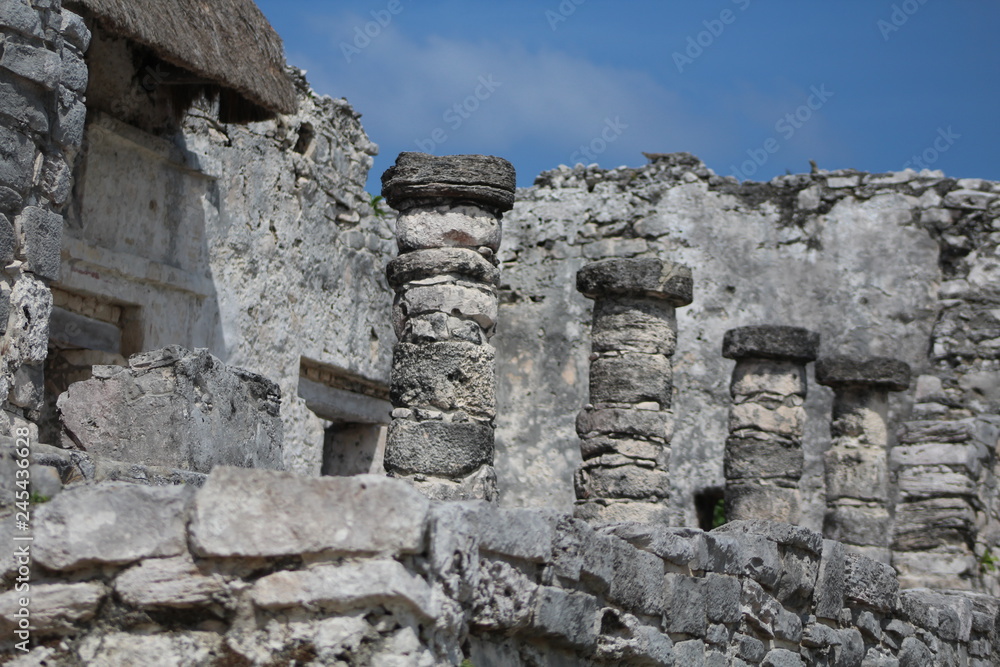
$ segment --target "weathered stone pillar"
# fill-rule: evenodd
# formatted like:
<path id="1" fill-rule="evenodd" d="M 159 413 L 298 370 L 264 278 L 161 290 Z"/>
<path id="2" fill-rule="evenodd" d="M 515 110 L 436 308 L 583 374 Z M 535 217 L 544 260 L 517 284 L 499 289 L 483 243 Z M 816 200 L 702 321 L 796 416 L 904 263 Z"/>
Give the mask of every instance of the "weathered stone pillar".
<path id="1" fill-rule="evenodd" d="M 405 151 L 382 177 L 384 198 L 399 213 L 396 232 L 400 255 L 387 266 L 387 278 L 396 292 L 393 321 L 398 339 L 394 352 L 389 391 L 394 408 L 385 451 L 385 467 L 390 475 L 407 479 L 427 496 L 440 499 L 497 499 L 494 467 L 495 351 L 489 342 L 497 319 L 499 273 L 496 256 L 501 239 L 502 212 L 512 209 L 516 175 L 511 163 L 496 157 L 472 155 L 438 157 Z"/>
<path id="2" fill-rule="evenodd" d="M 802 328 L 764 325 L 736 328 L 726 332 L 723 343 L 723 357 L 736 360 L 731 383 L 732 404 L 724 460 L 726 483 L 725 499 L 727 520 L 764 519 L 796 524 L 799 520 L 801 501 L 799 487 L 803 466 L 802 441 L 806 416 L 804 405 L 807 389 L 806 364 L 816 359 L 819 349 L 820 335 Z"/>
<path id="3" fill-rule="evenodd" d="M 592 350 L 590 372 L 590 404 L 578 415 L 577 426 L 584 462 L 575 476 L 576 516 L 595 522 L 623 521 L 668 522 L 668 516 L 670 440 L 673 432 L 672 395 L 673 388 L 671 359 L 676 347 L 675 308 L 687 305 L 692 301 L 692 278 L 689 268 L 654 258 L 601 260 L 585 266 L 577 273 L 577 289 L 595 302 L 592 331 Z"/>
<path id="4" fill-rule="evenodd" d="M 910 382 L 910 367 L 904 362 L 889 358 L 869 358 L 831 357 L 818 360 L 816 368 L 816 381 L 835 390 L 831 426 L 832 445 L 825 457 L 825 474 L 827 509 L 824 525 L 825 536 L 845 543 L 877 560 L 888 562 L 890 530 L 888 475 L 888 392 L 906 390 Z"/>

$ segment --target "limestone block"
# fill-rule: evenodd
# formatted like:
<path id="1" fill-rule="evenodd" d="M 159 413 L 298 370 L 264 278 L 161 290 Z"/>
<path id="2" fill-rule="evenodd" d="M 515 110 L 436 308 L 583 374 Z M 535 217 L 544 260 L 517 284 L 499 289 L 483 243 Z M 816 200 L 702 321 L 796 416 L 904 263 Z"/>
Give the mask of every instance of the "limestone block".
<path id="1" fill-rule="evenodd" d="M 85 583 L 67 583 L 31 584 L 30 595 L 13 590 L 0 594 L 0 625 L 6 625 L 5 634 L 10 638 L 11 632 L 18 624 L 17 613 L 20 609 L 19 598 L 29 597 L 31 628 L 40 635 L 69 634 L 76 632 L 75 624 L 92 618 L 107 593 L 106 587 L 97 581 Z"/>
<path id="2" fill-rule="evenodd" d="M 752 664 L 757 664 L 765 657 L 767 650 L 763 642 L 758 639 L 743 634 L 737 633 L 734 637 L 734 650 L 736 657 L 748 661 Z"/>
<path id="3" fill-rule="evenodd" d="M 460 422 L 426 421 L 420 422 L 401 419 L 396 419 L 389 425 L 384 462 L 387 471 L 398 474 L 421 474 L 451 477 L 461 477 L 472 473 L 482 466 L 492 465 L 494 453 L 494 434 L 492 425 L 474 421 Z"/>
<path id="4" fill-rule="evenodd" d="M 888 613 L 896 609 L 899 586 L 895 572 L 891 566 L 853 553 L 847 553 L 845 559 L 845 598 L 877 612 Z"/>
<path id="5" fill-rule="evenodd" d="M 609 467 L 586 464 L 577 471 L 575 479 L 577 498 L 583 500 L 601 498 L 619 498 L 641 500 L 656 500 L 670 498 L 670 476 L 666 471 L 632 465 Z"/>
<path id="6" fill-rule="evenodd" d="M 428 560 L 433 576 L 443 583 L 447 595 L 460 602 L 466 602 L 472 599 L 473 592 L 478 584 L 480 531 L 479 524 L 480 511 L 484 502 L 470 502 L 433 503 L 430 508 L 428 538 Z"/>
<path id="7" fill-rule="evenodd" d="M 750 578 L 742 580 L 741 607 L 741 613 L 745 622 L 760 635 L 767 638 L 774 637 L 773 623 L 782 609 L 778 601 L 766 593 L 759 583 Z"/>
<path id="8" fill-rule="evenodd" d="M 780 396 L 806 396 L 807 384 L 805 367 L 802 363 L 795 361 L 756 358 L 752 357 L 739 360 L 734 368 L 730 387 L 731 395 L 735 398 L 752 397 L 761 394 L 770 394 Z"/>
<path id="9" fill-rule="evenodd" d="M 125 603 L 138 607 L 189 608 L 209 603 L 225 591 L 225 583 L 219 575 L 203 575 L 189 555 L 185 554 L 179 557 L 146 560 L 120 574 L 114 582 L 114 590 Z"/>
<path id="10" fill-rule="evenodd" d="M 61 50 L 61 63 L 59 75 L 59 83 L 70 90 L 82 94 L 86 90 L 88 79 L 88 70 L 83 58 L 71 49 L 65 48 Z"/>
<path id="11" fill-rule="evenodd" d="M 417 250 L 446 247 L 455 247 L 475 249 L 485 246 L 495 252 L 499 249 L 501 238 L 501 222 L 495 215 L 476 206 L 457 206 L 423 206 L 411 208 L 400 213 L 396 225 L 397 244 L 401 253 Z"/>
<path id="12" fill-rule="evenodd" d="M 805 663 L 799 654 L 785 649 L 776 648 L 768 652 L 761 663 L 761 667 L 805 667 Z"/>
<path id="13" fill-rule="evenodd" d="M 665 579 L 665 631 L 672 633 L 682 633 L 704 638 L 708 625 L 708 611 L 705 579 L 678 574 L 666 574 Z M 737 608 L 739 601 L 739 588 L 737 584 Z"/>
<path id="14" fill-rule="evenodd" d="M 61 252 L 61 241 L 63 220 L 62 216 L 42 208 L 30 206 L 25 208 L 18 221 L 21 237 L 22 250 L 27 260 L 27 269 L 39 277 L 51 280 L 58 280 L 60 274 Z"/>
<path id="15" fill-rule="evenodd" d="M 507 161 L 499 157 L 480 155 L 467 155 L 435 156 L 414 152 L 401 152 L 393 165 L 381 177 L 383 193 L 389 205 L 398 210 L 403 210 L 413 205 L 415 200 L 438 198 L 477 202 L 500 212 L 508 210 L 513 206 L 516 177 L 513 166 Z"/>
<path id="16" fill-rule="evenodd" d="M 410 285 L 398 296 L 394 307 L 400 309 L 404 317 L 437 312 L 469 319 L 475 322 L 485 331 L 491 331 L 497 322 L 497 294 L 495 288 L 478 287 L 467 284 L 455 284 L 441 283 L 430 285 Z M 397 330 L 398 337 L 401 332 Z"/>
<path id="17" fill-rule="evenodd" d="M 908 500 L 941 496 L 966 496 L 972 498 L 978 498 L 979 490 L 977 483 L 966 474 L 954 471 L 944 466 L 905 467 L 899 471 L 896 480 L 897 485 L 903 497 Z"/>
<path id="18" fill-rule="evenodd" d="M 738 623 L 741 617 L 740 604 L 742 589 L 739 578 L 709 572 L 705 576 L 706 612 L 709 620 L 718 623 Z"/>
<path id="19" fill-rule="evenodd" d="M 57 54 L 47 49 L 33 46 L 26 44 L 8 42 L 0 58 L 0 66 L 12 73 L 38 84 L 47 90 L 54 90 L 59 80 L 60 60 Z"/>
<path id="20" fill-rule="evenodd" d="M 626 296 L 646 296 L 664 300 L 676 307 L 686 306 L 692 302 L 693 282 L 690 269 L 685 266 L 654 258 L 611 258 L 589 263 L 577 272 L 577 290 L 589 298 L 615 294 Z"/>
<path id="21" fill-rule="evenodd" d="M 975 422 L 971 420 L 952 420 L 948 421 L 932 420 L 913 420 L 904 423 L 898 434 L 898 440 L 900 444 L 938 443 L 963 443 L 977 440 L 977 431 Z"/>
<path id="22" fill-rule="evenodd" d="M 70 445 L 116 461 L 183 469 L 206 473 L 218 465 L 266 468 L 282 468 L 282 424 L 279 414 L 280 390 L 274 383 L 259 375 L 226 365 L 203 349 L 192 352 L 178 346 L 171 346 L 158 351 L 132 356 L 129 368 L 108 377 L 98 377 L 72 384 L 57 402 Z"/>
<path id="23" fill-rule="evenodd" d="M 797 479 L 801 477 L 803 466 L 803 453 L 801 448 L 786 441 L 770 441 L 749 437 L 730 437 L 726 442 L 724 469 L 726 479 L 747 479 L 782 478 Z"/>
<path id="24" fill-rule="evenodd" d="M 421 344 L 399 343 L 395 346 L 390 389 L 390 396 L 394 406 L 398 407 L 434 409 L 448 411 L 463 410 L 473 416 L 488 419 L 495 417 L 496 396 L 495 391 L 495 350 L 490 346 L 455 341 Z"/>
<path id="25" fill-rule="evenodd" d="M 225 644 L 225 639 L 216 632 L 174 632 L 147 635 L 125 632 L 95 633 L 82 638 L 78 650 L 79 659 L 85 664 L 97 666 L 126 665 L 142 665 L 146 667 L 174 667 L 178 665 L 207 665 L 231 649 Z"/>
<path id="26" fill-rule="evenodd" d="M 578 500 L 574 505 L 574 517 L 595 524 L 608 524 L 624 522 L 655 523 L 667 524 L 670 520 L 670 508 L 662 501 L 640 501 L 602 498 L 594 500 Z"/>
<path id="27" fill-rule="evenodd" d="M 902 641 L 899 653 L 899 667 L 920 667 L 933 664 L 934 656 L 928 647 L 921 641 L 915 637 L 907 637 Z"/>
<path id="28" fill-rule="evenodd" d="M 600 623 L 599 608 L 596 598 L 585 593 L 573 592 L 544 585 L 538 589 L 530 631 L 552 639 L 556 642 L 573 648 L 587 651 L 594 650 L 596 646 Z"/>
<path id="29" fill-rule="evenodd" d="M 620 538 L 637 548 L 647 551 L 675 564 L 685 566 L 692 562 L 695 557 L 695 548 L 690 539 L 661 524 L 631 522 L 623 523 L 606 526 L 602 531 Z"/>
<path id="30" fill-rule="evenodd" d="M 494 468 L 490 465 L 485 465 L 467 476 L 454 478 L 430 477 L 422 474 L 404 475 L 397 474 L 393 475 L 404 480 L 428 499 L 438 501 L 460 501 L 483 500 L 495 504 L 498 500 L 497 480 Z"/>
<path id="31" fill-rule="evenodd" d="M 31 37 L 43 37 L 44 33 L 39 14 L 26 0 L 13 0 L 5 4 L 4 11 L 0 18 L 0 25 L 26 36 Z"/>
<path id="32" fill-rule="evenodd" d="M 704 535 L 707 554 L 704 570 L 735 576 L 745 576 L 753 579 L 769 590 L 773 590 L 781 577 L 782 565 L 776 544 L 759 535 L 749 534 L 735 534 L 723 532 L 716 533 L 713 531 Z"/>
<path id="33" fill-rule="evenodd" d="M 618 356 L 600 357 L 592 362 L 590 368 L 590 398 L 593 403 L 617 403 L 632 404 L 652 401 L 667 409 L 671 404 L 673 388 L 672 365 L 669 357 L 657 354 L 642 354 L 631 353 Z"/>
<path id="34" fill-rule="evenodd" d="M 34 160 L 36 151 L 33 141 L 25 134 L 16 131 L 0 124 L 0 154 L 3 158 L 0 162 L 0 185 L 6 186 L 14 191 L 23 193 L 31 184 Z"/>
<path id="35" fill-rule="evenodd" d="M 13 260 L 16 247 L 16 241 L 13 227 L 6 215 L 0 214 L 0 266 L 7 266 Z M 5 317 L 1 326 L 6 326 L 6 319 Z"/>
<path id="36" fill-rule="evenodd" d="M 723 341 L 723 357 L 731 359 L 741 359 L 751 357 L 761 359 L 773 359 L 795 361 L 803 364 L 815 360 L 818 354 L 820 339 L 820 334 L 799 327 L 772 325 L 757 325 L 736 328 L 727 331 Z"/>
<path id="37" fill-rule="evenodd" d="M 87 28 L 83 18 L 79 15 L 63 7 L 61 14 L 62 14 L 61 32 L 65 40 L 77 48 L 81 53 L 85 53 L 89 46 L 91 38 L 91 31 Z"/>
<path id="38" fill-rule="evenodd" d="M 612 408 L 598 409 L 588 408 L 579 413 L 576 422 L 576 429 L 581 438 L 599 434 L 663 438 L 669 442 L 672 436 L 674 428 L 673 413 L 668 410 L 644 410 L 624 408 Z"/>
<path id="39" fill-rule="evenodd" d="M 756 519 L 745 520 L 730 520 L 711 532 L 716 533 L 737 532 L 741 533 L 762 535 L 784 547 L 791 547 L 818 556 L 822 553 L 824 539 L 819 533 L 804 527 L 787 523 Z"/>
<path id="40" fill-rule="evenodd" d="M 895 525 L 893 547 L 902 550 L 921 550 L 930 549 L 943 544 L 965 544 L 976 526 L 975 511 L 966 498 L 932 498 L 927 500 L 899 503 L 896 508 Z"/>
<path id="41" fill-rule="evenodd" d="M 798 521 L 801 499 L 799 489 L 752 483 L 732 484 L 726 486 L 725 497 L 726 516 L 731 519 L 757 519 L 793 523 Z"/>
<path id="42" fill-rule="evenodd" d="M 525 628 L 530 625 L 538 585 L 523 573 L 508 563 L 501 561 L 480 560 L 479 582 L 471 607 L 472 611 L 471 622 L 482 629 L 510 631 Z"/>
<path id="43" fill-rule="evenodd" d="M 57 120 L 52 136 L 59 145 L 65 149 L 71 150 L 79 147 L 82 143 L 87 110 L 85 104 L 79 98 L 70 104 L 59 104 Z"/>
<path id="44" fill-rule="evenodd" d="M 675 643 L 673 652 L 676 665 L 689 665 L 692 667 L 706 667 L 705 656 L 705 644 L 703 640 L 699 639 L 692 639 Z"/>
<path id="45" fill-rule="evenodd" d="M 545 563 L 551 560 L 554 535 L 553 530 L 557 515 L 549 511 L 537 509 L 498 509 L 488 506 L 479 506 L 480 547 L 483 551 L 539 563 Z"/>
<path id="46" fill-rule="evenodd" d="M 657 466 L 663 469 L 668 469 L 670 457 L 670 448 L 663 443 L 631 438 L 616 438 L 608 436 L 597 436 L 581 440 L 581 450 L 582 456 L 585 460 L 608 454 L 616 454 L 631 458 L 655 462 Z"/>
<path id="47" fill-rule="evenodd" d="M 613 540 L 614 564 L 613 573 L 607 596 L 609 600 L 633 612 L 651 615 L 661 615 L 665 610 L 664 567 L 663 561 L 653 554 L 639 550 L 620 540 Z"/>
<path id="48" fill-rule="evenodd" d="M 221 557 L 263 557 L 320 553 L 362 554 L 367 553 L 412 553 L 422 550 L 429 501 L 403 482 L 376 475 L 311 478 L 283 472 L 220 467 L 211 474 L 204 488 L 196 494 L 190 528 L 192 549 L 199 555 Z M 248 525 L 256 526 L 252 532 L 245 529 Z"/>
<path id="49" fill-rule="evenodd" d="M 844 605 L 846 553 L 843 543 L 832 540 L 823 540 L 822 553 L 815 585 L 813 613 L 819 618 L 830 619 L 836 619 Z"/>
<path id="50" fill-rule="evenodd" d="M 388 263 L 386 273 L 390 287 L 399 288 L 406 283 L 444 276 L 456 276 L 489 285 L 499 286 L 500 271 L 475 250 L 455 247 L 443 247 L 417 250 L 400 255 Z"/>
<path id="51" fill-rule="evenodd" d="M 890 462 L 893 467 L 912 466 L 941 466 L 960 467 L 964 469 L 970 477 L 977 478 L 982 469 L 984 458 L 982 449 L 974 444 L 929 443 L 912 445 L 898 445 L 892 448 L 889 453 Z"/>
<path id="52" fill-rule="evenodd" d="M 826 496 L 828 500 L 843 498 L 854 498 L 862 500 L 886 502 L 888 495 L 888 476 L 886 454 L 883 448 L 842 448 L 835 445 L 825 455 L 825 472 Z"/>
<path id="53" fill-rule="evenodd" d="M 946 641 L 969 642 L 972 630 L 974 609 L 971 600 L 959 594 L 949 594 L 923 589 L 911 589 L 900 593 L 900 606 L 905 619 L 917 626 L 927 629 Z"/>
<path id="54" fill-rule="evenodd" d="M 795 439 L 799 439 L 803 436 L 806 416 L 804 408 L 797 406 L 789 406 L 783 405 L 772 409 L 755 402 L 747 402 L 731 406 L 729 421 L 729 427 L 730 433 L 735 434 L 744 429 L 766 433 Z"/>
<path id="55" fill-rule="evenodd" d="M 597 299 L 595 304 L 592 331 L 592 350 L 599 353 L 612 351 L 635 352 L 672 356 L 676 348 L 677 327 L 674 307 L 661 300 L 649 298 L 618 297 Z"/>
<path id="56" fill-rule="evenodd" d="M 824 521 L 824 535 L 831 539 L 838 540 L 848 544 L 863 546 L 887 546 L 890 528 L 890 518 L 885 507 L 841 502 L 828 508 Z"/>
<path id="57" fill-rule="evenodd" d="M 881 389 L 885 391 L 904 391 L 910 386 L 910 366 L 903 361 L 885 357 L 859 358 L 840 356 L 818 359 L 815 370 L 817 382 L 822 385 L 831 386 L 858 385 Z"/>
<path id="58" fill-rule="evenodd" d="M 188 507 L 194 491 L 186 487 L 146 487 L 123 483 L 108 483 L 98 486 L 80 486 L 68 489 L 36 511 L 33 524 L 35 537 L 33 555 L 36 562 L 51 570 L 69 570 L 92 564 L 123 564 L 150 557 L 168 557 L 182 554 L 188 549 L 185 529 Z"/>
<path id="59" fill-rule="evenodd" d="M 424 579 L 410 572 L 399 562 L 392 560 L 368 560 L 355 563 L 346 563 L 338 565 L 319 564 L 304 570 L 275 572 L 260 579 L 254 584 L 250 597 L 257 607 L 270 610 L 293 608 L 322 608 L 338 612 L 382 606 L 400 606 L 426 620 L 434 619 L 438 610 L 430 588 Z"/>
<path id="60" fill-rule="evenodd" d="M 599 636 L 596 656 L 610 664 L 652 664 L 661 665 L 674 664 L 673 643 L 670 638 L 652 627 L 642 624 L 635 616 L 606 607 L 602 612 L 601 625 L 616 628 L 613 632 L 603 633 Z"/>

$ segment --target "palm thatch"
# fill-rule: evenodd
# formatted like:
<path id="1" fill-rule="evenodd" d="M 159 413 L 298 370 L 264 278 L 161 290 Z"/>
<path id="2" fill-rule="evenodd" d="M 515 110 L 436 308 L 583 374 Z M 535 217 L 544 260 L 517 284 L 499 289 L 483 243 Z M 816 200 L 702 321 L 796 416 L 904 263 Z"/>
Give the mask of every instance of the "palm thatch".
<path id="1" fill-rule="evenodd" d="M 151 49 L 165 62 L 188 71 L 219 87 L 220 117 L 226 116 L 233 122 L 267 118 L 279 113 L 293 113 L 297 106 L 295 89 L 286 73 L 282 41 L 252 0 L 73 0 L 73 4 L 81 5 L 109 32 L 123 36 Z"/>

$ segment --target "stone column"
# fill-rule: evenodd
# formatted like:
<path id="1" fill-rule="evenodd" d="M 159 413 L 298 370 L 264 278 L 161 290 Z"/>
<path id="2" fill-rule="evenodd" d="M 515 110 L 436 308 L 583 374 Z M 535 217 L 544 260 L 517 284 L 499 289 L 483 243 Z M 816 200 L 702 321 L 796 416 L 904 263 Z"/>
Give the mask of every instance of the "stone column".
<path id="1" fill-rule="evenodd" d="M 797 524 L 800 517 L 800 499 L 799 483 L 803 467 L 802 441 L 806 415 L 804 404 L 807 391 L 806 364 L 816 359 L 819 349 L 820 335 L 802 328 L 766 325 L 741 327 L 727 331 L 723 343 L 723 357 L 736 360 L 731 383 L 732 404 L 724 460 L 726 483 L 725 499 L 727 520 L 762 519 Z"/>
<path id="2" fill-rule="evenodd" d="M 816 381 L 835 390 L 831 426 L 832 445 L 825 457 L 825 474 L 827 509 L 824 525 L 824 536 L 843 542 L 858 551 L 883 562 L 889 562 L 890 519 L 888 509 L 888 392 L 906 390 L 910 382 L 910 367 L 904 362 L 889 358 L 869 358 L 831 357 L 818 360 L 816 368 Z"/>
<path id="3" fill-rule="evenodd" d="M 577 289 L 594 301 L 590 379 L 590 404 L 578 415 L 577 426 L 584 462 L 575 476 L 576 516 L 594 522 L 633 521 L 668 522 L 669 477 L 668 472 L 673 421 L 671 407 L 673 386 L 671 357 L 676 349 L 676 308 L 687 305 L 692 301 L 692 278 L 689 268 L 654 258 L 601 260 L 585 266 L 577 273 Z"/>
<path id="4" fill-rule="evenodd" d="M 438 157 L 405 151 L 382 177 L 384 198 L 398 213 L 396 232 L 400 255 L 387 266 L 387 278 L 396 292 L 393 321 L 398 340 L 394 351 L 389 393 L 394 407 L 386 444 L 385 467 L 389 475 L 407 479 L 427 496 L 438 499 L 497 499 L 497 489 L 494 468 L 495 352 L 490 342 L 497 318 L 499 274 L 496 255 L 501 239 L 502 212 L 512 209 L 516 175 L 511 163 L 497 157 L 472 155 Z"/>

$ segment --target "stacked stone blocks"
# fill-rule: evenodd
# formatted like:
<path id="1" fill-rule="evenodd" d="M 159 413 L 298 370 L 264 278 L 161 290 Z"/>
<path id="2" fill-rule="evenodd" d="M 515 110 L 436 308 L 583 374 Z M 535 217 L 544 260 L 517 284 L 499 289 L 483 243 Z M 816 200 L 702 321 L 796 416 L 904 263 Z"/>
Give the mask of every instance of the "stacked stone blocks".
<path id="1" fill-rule="evenodd" d="M 408 478 L 431 497 L 497 499 L 493 462 L 496 407 L 495 382 L 495 351 L 489 341 L 496 329 L 499 275 L 496 255 L 501 239 L 502 213 L 512 207 L 515 177 L 512 165 L 499 158 L 478 155 L 438 157 L 417 153 L 402 153 L 382 178 L 384 197 L 399 213 L 395 232 L 400 255 L 387 266 L 387 277 L 396 294 L 393 308 L 394 326 L 398 341 L 394 350 L 389 394 L 395 408 L 386 446 L 385 469 L 392 475 Z"/>
<path id="2" fill-rule="evenodd" d="M 985 510 L 984 493 L 994 460 L 1000 425 L 995 418 L 968 418 L 960 420 L 937 421 L 921 420 L 906 422 L 897 434 L 897 443 L 889 454 L 890 469 L 897 493 L 893 538 L 893 564 L 900 572 L 901 580 L 911 585 L 966 589 L 973 587 L 983 573 L 978 557 L 987 557 L 984 546 L 978 556 L 975 551 L 982 522 L 980 517 Z"/>
<path id="3" fill-rule="evenodd" d="M 70 196 L 72 164 L 81 145 L 85 115 L 83 100 L 89 74 L 82 58 L 89 45 L 90 33 L 79 16 L 62 8 L 59 2 L 31 3 L 26 0 L 8 0 L 0 14 L 0 212 L 0 332 L 4 352 L 0 367 L 0 396 L 9 412 L 0 412 L 0 434 L 8 431 L 11 418 L 34 417 L 42 402 L 42 364 L 46 355 L 51 297 L 47 283 L 59 279 L 63 209 Z"/>
<path id="4" fill-rule="evenodd" d="M 817 382 L 834 389 L 834 397 L 831 427 L 832 444 L 825 456 L 825 470 L 827 512 L 824 522 L 824 532 L 826 536 L 863 549 L 872 556 L 888 563 L 891 529 L 888 469 L 888 395 L 890 391 L 902 391 L 908 388 L 910 381 L 910 368 L 905 362 L 885 357 L 857 358 L 840 356 L 819 359 L 816 369 Z"/>
<path id="5" fill-rule="evenodd" d="M 281 664 L 298 654 L 320 663 L 376 664 L 388 660 L 410 664 L 458 665 L 466 658 L 474 664 L 799 665 L 989 665 L 994 655 L 1000 604 L 995 598 L 967 593 L 899 590 L 894 570 L 801 527 L 764 521 L 736 521 L 712 532 L 629 522 L 600 527 L 564 514 L 534 509 L 499 509 L 484 501 L 432 503 L 405 483 L 378 476 L 307 478 L 279 471 L 217 468 L 203 489 L 116 484 L 71 488 L 37 511 L 32 586 L 33 660 L 56 664 L 140 664 L 155 655 L 172 664 Z M 0 625 L 8 637 L 20 593 L 0 593 Z M 4 557 L 0 574 L 6 581 L 15 575 L 14 560 Z M 4 644 L 0 656 L 14 657 L 10 644 Z"/>
<path id="6" fill-rule="evenodd" d="M 743 326 L 726 332 L 723 343 L 723 357 L 736 360 L 731 383 L 732 404 L 724 459 L 726 516 L 731 520 L 760 519 L 798 523 L 801 499 L 798 486 L 803 467 L 802 441 L 806 416 L 804 405 L 807 389 L 806 364 L 814 360 L 818 354 L 820 335 L 796 326 Z"/>
<path id="7" fill-rule="evenodd" d="M 590 521 L 670 521 L 664 502 L 670 495 L 669 459 L 673 424 L 672 402 L 673 385 L 671 357 L 676 349 L 677 331 L 675 309 L 692 302 L 692 280 L 689 268 L 654 258 L 636 259 L 608 259 L 588 264 L 577 273 L 577 289 L 594 302 L 589 390 L 591 403 L 578 415 L 577 426 L 584 462 L 575 476 L 576 516 Z"/>

